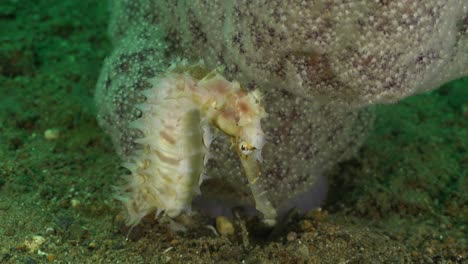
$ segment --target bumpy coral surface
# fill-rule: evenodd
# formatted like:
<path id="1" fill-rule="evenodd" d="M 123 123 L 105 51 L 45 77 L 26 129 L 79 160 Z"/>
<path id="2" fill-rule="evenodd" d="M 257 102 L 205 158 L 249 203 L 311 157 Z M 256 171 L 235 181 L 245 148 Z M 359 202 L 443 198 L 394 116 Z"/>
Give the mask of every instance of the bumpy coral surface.
<path id="1" fill-rule="evenodd" d="M 99 110 L 98 121 L 111 136 L 119 154 L 125 161 L 140 147 L 133 141 L 140 136 L 140 132 L 129 128 L 128 124 L 142 115 L 134 106 L 145 101 L 140 91 L 150 88 L 147 80 L 164 71 L 177 58 L 185 58 L 195 63 L 202 59 L 208 68 L 226 66 L 225 75 L 232 80 L 236 80 L 249 89 L 259 88 L 265 95 L 264 108 L 269 115 L 262 124 L 267 137 L 263 156 L 261 186 L 269 191 L 269 198 L 281 212 L 295 205 L 304 210 L 314 205 L 313 198 L 321 200 L 323 191 L 312 188 L 317 179 L 336 163 L 351 156 L 361 144 L 373 120 L 369 104 L 383 102 L 393 102 L 415 93 L 430 90 L 449 80 L 468 74 L 468 4 L 465 0 L 389 1 L 285 1 L 273 0 L 251 1 L 205 1 L 117 0 L 112 2 L 109 32 L 115 48 L 106 61 L 97 86 L 96 99 Z M 253 203 L 243 172 L 226 139 L 219 135 L 211 145 L 211 152 L 216 153 L 207 165 L 207 174 L 212 178 L 201 186 L 206 202 L 212 208 L 217 200 L 232 205 Z"/>

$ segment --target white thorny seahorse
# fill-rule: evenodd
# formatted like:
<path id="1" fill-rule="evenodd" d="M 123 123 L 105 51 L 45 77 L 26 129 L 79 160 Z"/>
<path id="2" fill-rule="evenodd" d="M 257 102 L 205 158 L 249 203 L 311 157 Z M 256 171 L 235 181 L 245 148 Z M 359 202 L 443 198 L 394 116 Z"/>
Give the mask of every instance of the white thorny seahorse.
<path id="1" fill-rule="evenodd" d="M 127 223 L 134 226 L 146 215 L 156 210 L 157 217 L 161 212 L 171 218 L 175 217 L 184 212 L 189 212 L 193 196 L 200 193 L 200 187 L 211 141 L 211 125 L 230 137 L 244 169 L 256 204 L 256 209 L 263 214 L 263 221 L 269 225 L 274 225 L 277 213 L 257 181 L 260 175 L 259 163 L 264 142 L 264 134 L 261 128 L 261 119 L 267 115 L 260 104 L 261 97 L 259 91 L 245 92 L 237 82 L 229 82 L 221 75 L 219 70 L 206 71 L 200 63 L 189 67 L 183 63 L 177 66 L 173 66 L 163 75 L 152 79 L 152 88 L 142 92 L 147 101 L 137 106 L 142 112 L 142 116 L 131 123 L 131 127 L 139 130 L 143 133 L 143 137 L 135 141 L 143 146 L 125 165 L 131 172 L 128 179 L 128 183 L 123 189 L 120 196 L 128 213 Z"/>

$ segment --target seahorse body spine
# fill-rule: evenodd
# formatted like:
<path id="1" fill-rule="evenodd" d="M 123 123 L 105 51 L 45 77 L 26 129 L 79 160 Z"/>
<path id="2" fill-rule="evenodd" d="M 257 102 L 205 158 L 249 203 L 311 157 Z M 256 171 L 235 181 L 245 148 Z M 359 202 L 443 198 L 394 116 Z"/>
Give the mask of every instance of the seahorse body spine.
<path id="1" fill-rule="evenodd" d="M 126 165 L 131 171 L 128 180 L 128 184 L 125 188 L 126 198 L 122 199 L 128 212 L 128 224 L 137 224 L 142 217 L 154 211 L 163 212 L 170 217 L 175 217 L 184 211 L 189 212 L 192 198 L 195 193 L 199 193 L 199 186 L 203 170 L 205 157 L 208 153 L 209 141 L 204 143 L 204 136 L 203 121 L 200 115 L 199 106 L 194 103 L 190 93 L 183 92 L 187 86 L 194 86 L 195 82 L 188 76 L 177 74 L 155 79 L 153 88 L 144 93 L 147 98 L 146 102 L 138 106 L 144 114 L 130 125 L 139 130 L 145 135 L 136 142 L 142 145 L 142 150 L 134 155 L 131 163 Z"/>

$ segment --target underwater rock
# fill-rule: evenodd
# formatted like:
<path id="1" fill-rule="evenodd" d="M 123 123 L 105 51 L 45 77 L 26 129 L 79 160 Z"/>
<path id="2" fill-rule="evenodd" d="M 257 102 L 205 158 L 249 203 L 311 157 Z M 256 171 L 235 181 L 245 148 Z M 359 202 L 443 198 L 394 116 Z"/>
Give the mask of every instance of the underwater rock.
<path id="1" fill-rule="evenodd" d="M 203 59 L 210 69 L 224 64 L 228 79 L 235 79 L 245 86 L 256 85 L 266 90 L 287 90 L 299 96 L 314 100 L 335 101 L 348 105 L 362 106 L 377 102 L 393 102 L 412 94 L 433 89 L 448 81 L 468 74 L 468 4 L 465 0 L 391 1 L 291 1 L 271 0 L 249 1 L 178 1 L 148 0 L 132 1 L 113 1 L 110 34 L 116 45 L 130 32 L 145 25 L 160 28 L 164 33 L 164 40 L 168 46 L 167 54 L 196 60 Z"/>
<path id="2" fill-rule="evenodd" d="M 96 96 L 99 123 L 112 139 L 118 154 L 127 162 L 142 147 L 134 141 L 142 136 L 140 131 L 129 127 L 130 123 L 141 117 L 142 113 L 135 106 L 144 103 L 146 99 L 142 92 L 151 88 L 150 79 L 164 74 L 172 63 L 183 58 L 194 64 L 202 60 L 207 70 L 225 66 L 223 74 L 230 81 L 237 81 L 248 90 L 259 89 L 263 95 L 262 105 L 269 116 L 261 120 L 266 142 L 262 152 L 263 160 L 259 185 L 267 192 L 268 198 L 281 215 L 294 206 L 304 211 L 320 205 L 327 192 L 325 174 L 334 164 L 352 156 L 362 143 L 373 121 L 371 104 L 394 102 L 413 94 L 433 89 L 445 82 L 468 74 L 468 4 L 462 0 L 445 1 L 431 0 L 422 2 L 408 1 L 344 1 L 340 2 L 318 1 L 201 1 L 121 0 L 111 2 L 111 17 L 109 31 L 114 47 L 112 54 L 106 59 L 97 85 Z M 201 184 L 201 195 L 195 202 L 200 209 L 214 215 L 228 214 L 229 208 L 239 205 L 254 208 L 254 203 L 244 171 L 226 136 L 217 132 L 210 147 L 211 158 L 206 165 L 205 172 L 209 178 Z"/>

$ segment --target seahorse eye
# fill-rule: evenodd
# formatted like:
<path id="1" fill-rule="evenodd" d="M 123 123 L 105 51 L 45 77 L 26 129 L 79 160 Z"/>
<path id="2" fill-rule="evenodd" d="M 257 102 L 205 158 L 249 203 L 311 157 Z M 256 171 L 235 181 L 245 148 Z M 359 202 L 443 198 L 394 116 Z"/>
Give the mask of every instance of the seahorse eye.
<path id="1" fill-rule="evenodd" d="M 253 153 L 256 149 L 255 147 L 248 143 L 244 141 L 241 141 L 239 144 L 239 148 L 242 154 L 247 156 Z"/>

